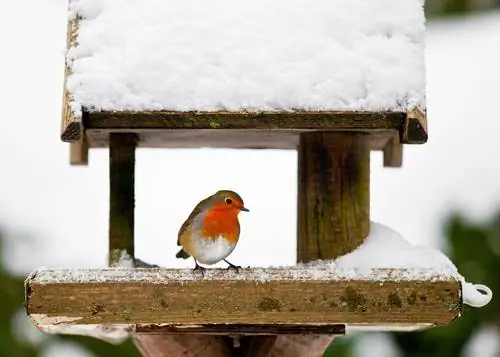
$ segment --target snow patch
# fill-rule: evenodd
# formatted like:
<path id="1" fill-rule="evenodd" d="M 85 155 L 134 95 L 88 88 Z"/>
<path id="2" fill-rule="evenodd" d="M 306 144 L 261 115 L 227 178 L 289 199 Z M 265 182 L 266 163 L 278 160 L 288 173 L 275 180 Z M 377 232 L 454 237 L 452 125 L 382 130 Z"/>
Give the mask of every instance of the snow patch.
<path id="1" fill-rule="evenodd" d="M 321 267 L 327 266 L 333 269 L 351 269 L 356 270 L 358 274 L 365 274 L 373 269 L 404 269 L 409 278 L 419 279 L 422 275 L 422 270 L 428 269 L 426 274 L 445 276 L 451 276 L 461 281 L 463 290 L 463 303 L 475 307 L 481 307 L 487 305 L 491 300 L 493 295 L 491 289 L 484 285 L 475 285 L 466 281 L 449 258 L 440 251 L 426 246 L 418 246 L 410 244 L 397 232 L 381 224 L 371 222 L 369 235 L 363 244 L 354 251 L 334 260 L 315 261 L 305 264 L 306 266 Z"/>
<path id="2" fill-rule="evenodd" d="M 112 267 L 121 268 L 133 268 L 135 267 L 135 263 L 134 258 L 129 255 L 126 250 L 113 250 L 111 253 L 112 256 L 117 256 L 119 257 L 117 262 L 113 264 L 112 263 Z"/>
<path id="3" fill-rule="evenodd" d="M 82 107 L 107 111 L 136 110 L 214 111 L 219 110 L 275 111 L 302 110 L 392 110 L 405 111 L 412 107 L 425 108 L 425 66 L 424 55 L 425 19 L 422 0 L 317 0 L 312 4 L 307 0 L 181 0 L 70 0 L 69 19 L 79 19 L 77 45 L 68 50 L 67 59 L 72 71 L 66 84 L 72 98 L 72 109 L 78 117 Z"/>

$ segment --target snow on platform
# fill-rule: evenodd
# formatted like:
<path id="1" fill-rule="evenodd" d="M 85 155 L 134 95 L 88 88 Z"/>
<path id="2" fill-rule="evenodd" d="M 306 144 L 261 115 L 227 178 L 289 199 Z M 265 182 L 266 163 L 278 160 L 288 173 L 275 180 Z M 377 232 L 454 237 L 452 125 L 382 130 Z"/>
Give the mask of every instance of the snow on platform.
<path id="1" fill-rule="evenodd" d="M 70 0 L 70 19 L 78 18 L 77 46 L 70 48 L 67 57 L 71 72 L 67 80 L 67 88 L 72 99 L 71 106 L 76 116 L 80 115 L 82 105 L 90 110 L 120 111 L 124 110 L 221 111 L 288 111 L 292 110 L 365 111 L 406 111 L 412 107 L 425 108 L 425 80 L 424 47 L 425 20 L 422 0 L 319 0 L 315 1 L 297 0 Z"/>
<path id="2" fill-rule="evenodd" d="M 72 283 L 129 283 L 150 281 L 152 283 L 187 282 L 206 279 L 213 280 L 252 280 L 258 282 L 294 280 L 366 280 L 383 282 L 388 281 L 413 281 L 417 280 L 428 281 L 458 280 L 462 283 L 463 302 L 474 307 L 480 307 L 489 303 L 492 297 L 492 292 L 488 287 L 467 282 L 447 256 L 438 250 L 428 247 L 411 245 L 397 232 L 383 225 L 372 222 L 369 235 L 361 246 L 351 253 L 334 260 L 321 260 L 284 267 L 260 268 L 259 267 L 242 269 L 238 272 L 221 269 L 207 269 L 203 277 L 189 269 L 156 269 L 142 268 L 130 269 L 130 261 L 123 253 L 121 259 L 125 266 L 105 269 L 86 269 L 64 270 L 42 269 L 36 270 L 26 280 L 37 284 Z"/>

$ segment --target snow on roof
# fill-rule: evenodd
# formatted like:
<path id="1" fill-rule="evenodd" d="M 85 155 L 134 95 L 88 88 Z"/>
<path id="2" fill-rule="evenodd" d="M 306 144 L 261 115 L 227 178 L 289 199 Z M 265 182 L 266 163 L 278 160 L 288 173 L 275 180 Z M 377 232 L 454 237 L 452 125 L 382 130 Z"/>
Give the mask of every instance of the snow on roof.
<path id="1" fill-rule="evenodd" d="M 82 106 L 92 110 L 196 110 L 205 111 L 228 110 L 266 111 L 285 110 L 388 110 L 405 111 L 411 107 L 425 108 L 425 80 L 424 47 L 425 19 L 422 0 L 317 0 L 313 2 L 302 0 L 70 0 L 70 19 L 78 18 L 77 46 L 69 49 L 67 59 L 72 72 L 67 79 L 67 88 L 72 97 L 71 107 L 78 117 Z"/>

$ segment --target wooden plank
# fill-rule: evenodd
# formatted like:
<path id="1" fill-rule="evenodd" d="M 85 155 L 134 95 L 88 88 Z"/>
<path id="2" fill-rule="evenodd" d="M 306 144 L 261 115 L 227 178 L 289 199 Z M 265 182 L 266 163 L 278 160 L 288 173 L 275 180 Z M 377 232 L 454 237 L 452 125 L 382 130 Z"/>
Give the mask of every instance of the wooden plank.
<path id="1" fill-rule="evenodd" d="M 370 154 L 368 146 L 367 135 L 360 133 L 335 133 L 315 132 L 301 135 L 301 140 L 298 153 L 298 230 L 297 252 L 298 260 L 304 262 L 319 259 L 332 259 L 347 254 L 362 244 L 369 232 L 370 218 Z"/>
<path id="2" fill-rule="evenodd" d="M 109 162 L 110 192 L 109 225 L 109 264 L 112 265 L 117 263 L 124 254 L 133 259 L 134 255 L 134 221 L 135 199 L 135 160 L 136 138 L 135 134 L 113 133 L 110 137 Z"/>
<path id="3" fill-rule="evenodd" d="M 66 59 L 65 68 L 64 81 L 62 106 L 61 127 L 61 140 L 65 142 L 76 142 L 81 140 L 83 128 L 81 119 L 75 116 L 70 105 L 71 96 L 66 87 L 68 77 L 71 73 L 71 69 Z M 76 21 L 69 21 L 67 25 L 67 49 L 76 45 L 78 22 Z"/>
<path id="4" fill-rule="evenodd" d="M 300 134 L 310 132 L 315 130 L 289 129 L 87 129 L 85 132 L 90 148 L 109 148 L 109 133 L 132 132 L 138 135 L 138 147 L 151 148 L 202 148 L 206 147 L 215 148 L 248 149 L 298 149 Z M 399 136 L 398 131 L 393 130 L 380 130 L 370 132 L 369 141 L 371 150 L 382 150 L 388 141 L 395 136 Z"/>
<path id="5" fill-rule="evenodd" d="M 460 313 L 462 307 L 460 282 L 451 276 L 440 276 L 427 271 L 418 274 L 408 271 L 386 270 L 367 271 L 353 280 L 351 271 L 345 272 L 326 267 L 301 267 L 241 269 L 239 273 L 222 269 L 207 269 L 204 279 L 190 269 L 138 269 L 44 270 L 36 272 L 26 280 L 26 307 L 28 315 L 37 323 L 49 324 L 61 321 L 68 325 L 95 324 L 168 324 L 186 325 L 219 324 L 292 324 L 305 327 L 310 324 L 369 324 L 376 325 L 399 324 L 423 324 L 444 325 L 454 320 Z"/>
<path id="6" fill-rule="evenodd" d="M 399 138 L 393 138 L 388 141 L 383 150 L 383 167 L 401 167 L 403 159 L 403 145 L 400 143 Z"/>
<path id="7" fill-rule="evenodd" d="M 249 335 L 253 336 L 270 335 L 319 335 L 323 334 L 330 335 L 345 335 L 345 325 L 341 324 L 321 324 L 317 325 L 313 324 L 302 325 L 286 324 L 252 324 L 248 325 L 238 324 L 216 324 L 194 325 L 179 325 L 157 324 L 139 324 L 135 326 L 135 332 L 149 335 L 154 334 L 168 335 L 173 334 L 194 334 L 198 335 L 202 334 L 215 335 L 238 335 L 242 336 Z"/>
<path id="8" fill-rule="evenodd" d="M 114 112 L 98 111 L 85 112 L 84 125 L 86 129 L 268 129 L 346 130 L 363 130 L 370 131 L 398 129 L 403 127 L 406 113 L 400 112 L 336 111 L 261 111 L 257 112 L 239 111 L 217 111 L 213 112 L 207 111 L 187 111 L 183 112 L 173 111 L 118 111 Z"/>

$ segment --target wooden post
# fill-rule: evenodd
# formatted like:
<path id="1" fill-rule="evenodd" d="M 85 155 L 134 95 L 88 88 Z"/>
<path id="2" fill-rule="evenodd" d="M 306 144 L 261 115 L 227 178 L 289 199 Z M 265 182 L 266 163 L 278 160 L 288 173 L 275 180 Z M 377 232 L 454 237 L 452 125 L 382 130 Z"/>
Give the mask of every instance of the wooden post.
<path id="1" fill-rule="evenodd" d="M 383 167 L 401 167 L 403 159 L 403 146 L 400 142 L 399 137 L 394 137 L 389 140 L 383 149 Z"/>
<path id="2" fill-rule="evenodd" d="M 362 243 L 369 233 L 370 219 L 370 154 L 368 136 L 362 133 L 348 132 L 313 132 L 301 134 L 298 155 L 298 226 L 297 257 L 299 262 L 305 262 L 318 259 L 332 259 L 351 252 Z"/>
<path id="3" fill-rule="evenodd" d="M 109 140 L 110 142 L 109 149 L 110 205 L 109 226 L 109 266 L 113 265 L 117 263 L 124 252 L 133 259 L 134 256 L 134 220 L 135 198 L 135 160 L 136 138 L 136 134 L 120 133 L 111 133 Z"/>
<path id="4" fill-rule="evenodd" d="M 80 165 L 84 166 L 88 165 L 88 155 L 89 149 L 88 144 L 84 135 L 81 140 L 77 142 L 70 143 L 70 165 Z"/>
<path id="5" fill-rule="evenodd" d="M 134 343 L 144 357 L 224 357 L 229 356 L 230 346 L 229 339 L 221 336 L 187 335 L 162 335 L 140 334 L 134 334 Z"/>

